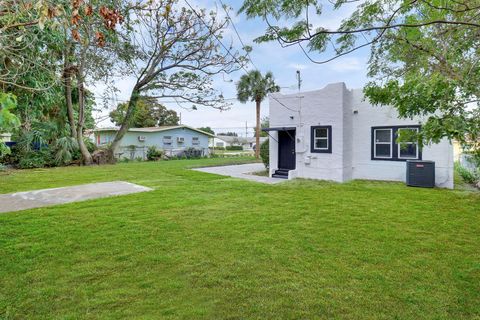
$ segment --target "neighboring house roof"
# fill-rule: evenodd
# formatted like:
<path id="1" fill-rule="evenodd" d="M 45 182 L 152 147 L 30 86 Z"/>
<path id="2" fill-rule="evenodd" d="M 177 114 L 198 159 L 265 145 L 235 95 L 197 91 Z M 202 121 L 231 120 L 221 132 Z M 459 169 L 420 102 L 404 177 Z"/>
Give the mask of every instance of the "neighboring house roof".
<path id="1" fill-rule="evenodd" d="M 173 126 L 163 126 L 155 127 L 135 128 L 131 128 L 127 131 L 132 132 L 159 132 L 171 130 L 173 129 L 184 128 L 201 133 L 210 137 L 214 137 L 215 136 L 210 133 L 188 126 L 184 125 L 177 125 Z M 98 132 L 118 131 L 120 129 L 116 127 L 110 127 L 108 128 L 98 128 L 93 131 Z"/>

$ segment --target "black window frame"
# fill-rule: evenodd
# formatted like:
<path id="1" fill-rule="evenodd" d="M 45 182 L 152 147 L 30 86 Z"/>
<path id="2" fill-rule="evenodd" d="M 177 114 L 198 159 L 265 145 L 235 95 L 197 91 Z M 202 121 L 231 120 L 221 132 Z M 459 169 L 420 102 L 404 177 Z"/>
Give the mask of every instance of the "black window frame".
<path id="1" fill-rule="evenodd" d="M 311 140 L 310 138 L 311 145 L 310 143 L 311 149 L 311 153 L 332 153 L 332 126 L 330 125 L 326 125 L 324 126 L 311 126 Z M 317 129 L 327 129 L 327 133 L 328 135 L 327 139 L 328 147 L 327 149 L 316 149 L 315 146 L 315 130 Z"/>
<path id="2" fill-rule="evenodd" d="M 398 133 L 398 129 L 417 129 L 419 132 L 421 129 L 421 125 L 399 125 L 397 126 L 379 126 L 371 127 L 371 160 L 380 161 L 402 161 L 404 162 L 408 160 L 422 160 L 422 150 L 417 142 L 418 158 L 399 158 L 398 149 L 399 143 L 397 143 Z M 391 158 L 379 157 L 375 157 L 375 129 L 392 129 L 392 140 L 390 145 L 391 149 L 392 156 Z"/>

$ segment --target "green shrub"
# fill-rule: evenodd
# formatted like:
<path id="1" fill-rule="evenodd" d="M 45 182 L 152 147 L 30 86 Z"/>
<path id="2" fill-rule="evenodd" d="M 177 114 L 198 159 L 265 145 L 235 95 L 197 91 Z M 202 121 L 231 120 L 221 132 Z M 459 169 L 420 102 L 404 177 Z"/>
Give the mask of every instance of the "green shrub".
<path id="1" fill-rule="evenodd" d="M 90 153 L 93 153 L 97 148 L 96 144 L 90 139 L 85 137 L 84 140 L 84 142 L 87 148 Z"/>
<path id="2" fill-rule="evenodd" d="M 5 165 L 17 165 L 19 161 L 19 152 L 18 147 L 19 146 L 15 145 L 11 147 L 10 148 L 10 152 L 2 155 L 0 158 L 0 163 L 4 164 Z"/>
<path id="3" fill-rule="evenodd" d="M 77 141 L 74 138 L 67 136 L 58 139 L 54 142 L 51 149 L 54 156 L 54 164 L 58 166 L 67 165 L 71 163 L 74 159 L 74 157 L 79 150 Z"/>
<path id="4" fill-rule="evenodd" d="M 225 150 L 225 147 L 215 147 L 213 148 L 210 149 L 219 150 Z"/>
<path id="5" fill-rule="evenodd" d="M 188 159 L 198 159 L 202 157 L 202 150 L 191 147 L 189 148 L 188 148 L 183 152 L 183 156 Z"/>
<path id="6" fill-rule="evenodd" d="M 477 182 L 480 178 L 480 174 L 478 170 L 472 171 L 467 169 L 460 164 L 461 163 L 456 162 L 455 165 L 455 169 L 456 171 L 465 182 L 468 183 L 472 184 Z"/>
<path id="7" fill-rule="evenodd" d="M 243 146 L 227 146 L 225 149 L 229 151 L 243 151 Z"/>
<path id="8" fill-rule="evenodd" d="M 158 149 L 154 146 L 149 146 L 147 150 L 147 154 L 146 156 L 148 161 L 156 161 L 161 160 L 164 154 L 164 152 L 163 151 Z"/>
<path id="9" fill-rule="evenodd" d="M 267 170 L 269 167 L 269 141 L 268 139 L 262 143 L 260 147 L 260 156 Z"/>
<path id="10" fill-rule="evenodd" d="M 18 163 L 18 168 L 23 169 L 38 168 L 42 168 L 47 166 L 51 166 L 54 162 L 54 158 L 52 154 L 48 148 L 45 147 L 39 150 L 33 150 L 21 156 Z"/>

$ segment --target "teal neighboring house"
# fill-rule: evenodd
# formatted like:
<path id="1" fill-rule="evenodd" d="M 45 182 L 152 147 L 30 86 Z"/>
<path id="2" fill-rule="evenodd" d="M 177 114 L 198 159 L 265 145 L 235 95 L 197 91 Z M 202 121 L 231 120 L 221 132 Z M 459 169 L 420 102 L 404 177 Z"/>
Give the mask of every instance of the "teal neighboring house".
<path id="1" fill-rule="evenodd" d="M 149 146 L 154 146 L 158 149 L 164 150 L 168 156 L 181 156 L 187 153 L 203 156 L 209 156 L 209 140 L 214 137 L 212 134 L 184 125 L 178 125 L 174 126 L 167 126 L 140 128 L 130 128 L 121 141 L 119 146 L 115 152 L 115 157 L 120 158 L 138 159 L 139 158 L 146 159 L 147 150 Z M 105 146 L 112 142 L 119 128 L 99 128 L 94 130 L 95 142 L 97 146 Z"/>

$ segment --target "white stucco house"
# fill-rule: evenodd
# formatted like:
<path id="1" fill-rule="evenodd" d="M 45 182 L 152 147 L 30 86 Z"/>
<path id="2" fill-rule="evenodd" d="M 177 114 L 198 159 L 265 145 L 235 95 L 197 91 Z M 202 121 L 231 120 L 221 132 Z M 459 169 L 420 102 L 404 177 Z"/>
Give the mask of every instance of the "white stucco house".
<path id="1" fill-rule="evenodd" d="M 406 160 L 430 160 L 435 162 L 435 183 L 436 187 L 453 188 L 453 146 L 446 138 L 437 144 L 425 146 L 421 149 L 415 142 L 397 143 L 396 136 L 402 130 L 421 130 L 422 118 L 408 119 L 400 119 L 395 109 L 387 106 L 373 106 L 364 98 L 362 89 L 349 90 L 344 83 L 333 83 L 319 90 L 286 95 L 278 93 L 272 94 L 269 99 L 269 110 L 270 128 L 264 129 L 270 136 L 270 176 L 282 174 L 289 179 L 297 177 L 330 180 L 341 182 L 356 179 L 406 181 Z"/>

